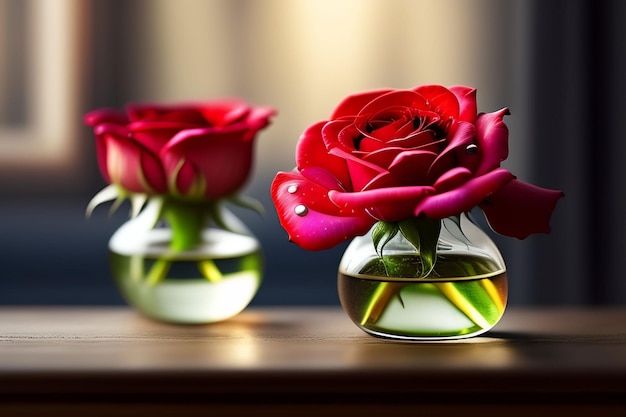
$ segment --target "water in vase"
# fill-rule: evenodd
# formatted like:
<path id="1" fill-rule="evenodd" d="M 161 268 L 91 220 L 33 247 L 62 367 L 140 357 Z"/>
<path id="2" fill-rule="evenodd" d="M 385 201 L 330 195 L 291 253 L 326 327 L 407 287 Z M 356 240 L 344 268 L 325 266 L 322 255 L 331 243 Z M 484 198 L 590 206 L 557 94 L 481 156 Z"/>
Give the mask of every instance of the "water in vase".
<path id="1" fill-rule="evenodd" d="M 110 243 L 110 264 L 115 282 L 126 301 L 150 317 L 172 322 L 189 323 L 202 323 L 219 321 L 236 315 L 248 305 L 258 290 L 262 278 L 263 258 L 258 242 L 254 238 L 214 229 L 208 232 L 201 246 L 193 250 L 177 253 L 169 253 L 167 244 L 169 240 L 168 231 L 155 230 L 137 248 L 137 242 L 131 247 L 119 239 L 112 239 Z"/>
<path id="2" fill-rule="evenodd" d="M 364 266 L 358 274 L 351 275 L 339 270 L 338 286 L 341 303 L 344 309 L 355 323 L 368 333 L 379 336 L 412 339 L 460 338 L 477 335 L 490 329 L 498 322 L 504 312 L 507 296 L 507 285 L 506 272 L 486 258 L 476 256 L 447 254 L 438 258 L 433 273 L 426 278 L 411 278 L 417 275 L 421 264 L 418 256 L 400 255 L 403 259 L 396 259 L 390 264 L 403 265 L 407 278 L 386 278 L 386 267 L 380 258 L 374 259 Z"/>

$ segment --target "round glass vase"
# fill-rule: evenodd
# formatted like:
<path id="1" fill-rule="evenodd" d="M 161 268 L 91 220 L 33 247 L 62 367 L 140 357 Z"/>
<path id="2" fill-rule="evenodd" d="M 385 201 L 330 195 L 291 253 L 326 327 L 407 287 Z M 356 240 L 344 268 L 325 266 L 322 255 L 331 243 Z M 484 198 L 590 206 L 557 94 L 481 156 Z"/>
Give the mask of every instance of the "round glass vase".
<path id="1" fill-rule="evenodd" d="M 442 220 L 441 230 L 437 244 L 437 255 L 433 271 L 424 278 L 414 278 L 420 275 L 421 261 L 416 248 L 399 232 L 385 245 L 382 256 L 394 263 L 403 276 L 387 276 L 383 258 L 376 252 L 372 236 L 373 229 L 365 235 L 354 238 L 345 251 L 340 263 L 338 275 L 338 290 L 342 307 L 354 323 L 364 331 L 374 336 L 412 341 L 457 339 L 475 336 L 490 330 L 503 316 L 507 299 L 507 281 L 505 264 L 498 249 L 491 239 L 464 214 Z"/>
<path id="2" fill-rule="evenodd" d="M 202 229 L 200 243 L 189 250 L 175 251 L 169 249 L 173 231 L 161 221 L 154 227 L 157 209 L 149 204 L 139 215 L 123 224 L 109 239 L 109 256 L 111 270 L 116 286 L 127 303 L 148 317 L 166 322 L 186 324 L 197 324 L 217 322 L 233 317 L 246 308 L 256 294 L 262 280 L 263 256 L 259 242 L 238 218 L 229 211 L 222 209 L 222 217 L 228 225 L 228 230 L 213 226 Z"/>

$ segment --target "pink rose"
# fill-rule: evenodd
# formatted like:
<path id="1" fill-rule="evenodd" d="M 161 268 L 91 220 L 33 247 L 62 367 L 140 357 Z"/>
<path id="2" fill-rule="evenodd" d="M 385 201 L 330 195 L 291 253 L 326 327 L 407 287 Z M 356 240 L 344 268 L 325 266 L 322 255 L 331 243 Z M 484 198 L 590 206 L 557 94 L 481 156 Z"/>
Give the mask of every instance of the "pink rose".
<path id="1" fill-rule="evenodd" d="M 348 96 L 336 107 L 329 120 L 313 124 L 301 135 L 296 152 L 296 171 L 277 173 L 272 185 L 271 192 L 282 226 L 289 232 L 290 239 L 305 249 L 318 250 L 330 248 L 343 241 L 365 233 L 378 221 L 394 222 L 422 215 L 435 219 L 461 214 L 477 206 L 482 208 L 495 231 L 504 235 L 523 238 L 532 233 L 549 231 L 549 219 L 562 192 L 540 188 L 517 180 L 510 172 L 500 167 L 500 163 L 508 157 L 508 129 L 503 120 L 509 109 L 477 114 L 476 90 L 464 86 L 446 87 L 427 84 L 410 90 L 379 90 Z"/>
<path id="2" fill-rule="evenodd" d="M 90 112 L 83 118 L 86 124 L 94 128 L 98 162 L 101 173 L 109 183 L 118 185 L 127 191 L 152 195 L 169 193 L 176 196 L 212 200 L 233 194 L 242 187 L 250 173 L 253 156 L 253 141 L 257 132 L 269 124 L 269 118 L 275 114 L 275 110 L 264 107 L 255 107 L 236 99 L 172 105 L 149 104 L 128 105 L 125 112 L 109 109 L 101 109 Z"/>

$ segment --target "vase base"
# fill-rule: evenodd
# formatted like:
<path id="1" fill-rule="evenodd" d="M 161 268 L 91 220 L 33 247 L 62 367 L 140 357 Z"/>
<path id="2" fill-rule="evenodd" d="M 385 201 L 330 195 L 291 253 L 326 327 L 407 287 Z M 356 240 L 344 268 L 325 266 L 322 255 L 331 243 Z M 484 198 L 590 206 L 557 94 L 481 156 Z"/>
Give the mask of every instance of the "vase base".
<path id="1" fill-rule="evenodd" d="M 417 336 L 388 333 L 381 332 L 365 328 L 361 326 L 357 326 L 362 330 L 369 335 L 377 338 L 395 341 L 413 343 L 425 343 L 432 342 L 436 343 L 450 341 L 456 341 L 473 338 L 487 333 L 490 329 L 484 329 L 470 333 L 455 335 L 431 335 Z"/>
<path id="2" fill-rule="evenodd" d="M 338 288 L 342 305 L 354 323 L 369 334 L 390 339 L 423 341 L 432 340 L 450 340 L 467 338 L 481 334 L 491 329 L 501 318 L 506 307 L 507 280 L 505 271 L 495 271 L 474 277 L 466 277 L 454 279 L 403 279 L 357 275 L 338 274 Z"/>
<path id="3" fill-rule="evenodd" d="M 132 286 L 128 282 L 118 281 L 118 285 L 128 303 L 146 316 L 164 322 L 183 324 L 206 324 L 225 320 L 236 315 L 246 308 L 253 298 L 260 284 L 260 276 L 252 272 L 241 272 L 227 277 L 215 284 L 205 279 L 166 280 L 154 286 L 144 283 Z"/>

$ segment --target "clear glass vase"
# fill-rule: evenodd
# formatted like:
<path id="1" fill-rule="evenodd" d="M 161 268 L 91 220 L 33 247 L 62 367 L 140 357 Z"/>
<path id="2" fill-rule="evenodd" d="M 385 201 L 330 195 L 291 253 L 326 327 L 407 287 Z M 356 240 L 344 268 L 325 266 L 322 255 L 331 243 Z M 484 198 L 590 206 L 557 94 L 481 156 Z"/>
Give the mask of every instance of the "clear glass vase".
<path id="1" fill-rule="evenodd" d="M 170 249 L 172 230 L 163 222 L 154 227 L 155 208 L 149 205 L 139 215 L 123 224 L 112 236 L 109 243 L 110 267 L 116 285 L 126 302 L 148 317 L 167 322 L 190 324 L 210 323 L 224 320 L 234 316 L 246 308 L 256 294 L 262 280 L 263 256 L 259 242 L 245 226 L 229 211 L 223 209 L 222 217 L 229 225 L 228 230 L 213 226 L 202 230 L 200 243 L 190 250 L 174 251 Z"/>
<path id="2" fill-rule="evenodd" d="M 478 335 L 491 329 L 503 315 L 507 300 L 507 281 L 505 264 L 498 249 L 491 239 L 464 214 L 443 220 L 437 246 L 437 255 L 433 270 L 425 277 L 419 277 L 422 266 L 418 251 L 401 233 L 397 233 L 384 247 L 383 255 L 394 262 L 387 262 L 376 252 L 372 236 L 373 229 L 367 234 L 355 238 L 346 249 L 340 263 L 338 275 L 338 290 L 342 307 L 355 324 L 371 335 L 402 340 L 433 340 L 466 338 Z M 396 265 L 395 271 L 389 271 L 388 264 Z"/>

